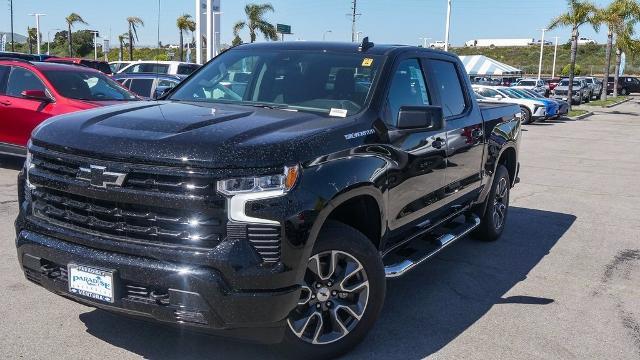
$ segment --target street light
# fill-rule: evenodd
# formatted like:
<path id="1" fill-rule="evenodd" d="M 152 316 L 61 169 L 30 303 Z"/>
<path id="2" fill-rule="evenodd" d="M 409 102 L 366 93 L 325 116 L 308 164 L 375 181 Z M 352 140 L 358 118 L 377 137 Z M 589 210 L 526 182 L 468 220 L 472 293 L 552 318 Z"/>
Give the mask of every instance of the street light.
<path id="1" fill-rule="evenodd" d="M 34 16 L 36 19 L 36 29 L 37 35 L 36 33 L 37 43 L 37 53 L 40 54 L 41 52 L 40 50 L 41 46 L 40 27 L 40 21 L 39 21 L 41 16 L 46 16 L 46 14 L 38 13 L 32 13 L 28 15 L 30 16 Z"/>
<path id="2" fill-rule="evenodd" d="M 543 58 L 544 44 L 544 40 L 545 32 L 549 29 L 541 29 L 542 33 L 541 42 L 540 52 L 539 67 L 538 75 L 538 79 L 539 81 L 541 77 L 542 65 Z"/>
<path id="3" fill-rule="evenodd" d="M 444 51 L 448 51 L 449 45 L 450 24 L 451 12 L 451 4 L 452 0 L 447 0 L 447 16 L 446 25 L 445 40 L 445 44 Z"/>
<path id="4" fill-rule="evenodd" d="M 100 31 L 94 30 L 89 30 L 90 32 L 94 34 L 94 60 L 97 60 L 97 40 L 99 32 Z"/>
<path id="5" fill-rule="evenodd" d="M 429 40 L 433 39 L 429 37 L 420 37 L 419 39 L 423 44 L 423 48 L 427 48 L 428 46 L 428 40 Z"/>
<path id="6" fill-rule="evenodd" d="M 552 72 L 552 78 L 555 78 L 556 62 L 557 57 L 558 41 L 558 36 L 556 36 L 555 39 L 555 43 L 554 56 Z"/>
<path id="7" fill-rule="evenodd" d="M 332 30 L 326 30 L 323 34 L 323 41 L 327 40 L 326 39 L 326 36 L 328 33 L 332 33 Z"/>

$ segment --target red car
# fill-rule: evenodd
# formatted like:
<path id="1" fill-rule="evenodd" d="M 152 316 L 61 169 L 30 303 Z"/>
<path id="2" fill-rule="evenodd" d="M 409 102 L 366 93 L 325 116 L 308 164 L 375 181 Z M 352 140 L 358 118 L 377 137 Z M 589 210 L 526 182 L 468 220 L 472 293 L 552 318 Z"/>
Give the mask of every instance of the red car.
<path id="1" fill-rule="evenodd" d="M 26 154 L 26 145 L 34 128 L 50 117 L 81 110 L 128 101 L 140 99 L 102 72 L 86 67 L 55 63 L 37 62 L 15 59 L 0 59 L 0 154 L 22 155 Z"/>

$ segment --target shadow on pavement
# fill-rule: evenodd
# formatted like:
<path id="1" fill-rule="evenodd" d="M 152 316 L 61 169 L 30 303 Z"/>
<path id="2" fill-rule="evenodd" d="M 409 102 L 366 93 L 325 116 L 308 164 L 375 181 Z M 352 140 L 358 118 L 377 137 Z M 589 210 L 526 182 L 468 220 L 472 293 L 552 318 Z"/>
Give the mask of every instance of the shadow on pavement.
<path id="1" fill-rule="evenodd" d="M 508 225 L 503 236 L 499 241 L 491 243 L 465 239 L 455 244 L 435 258 L 402 278 L 388 282 L 386 303 L 381 317 L 364 342 L 351 353 L 346 358 L 405 359 L 420 359 L 440 350 L 480 319 L 494 306 L 513 304 L 525 306 L 544 306 L 555 301 L 542 294 L 506 294 L 519 282 L 525 280 L 528 274 L 549 252 L 576 220 L 573 215 L 523 208 L 511 207 L 509 215 Z M 278 358 L 272 347 L 248 344 L 192 333 L 117 316 L 98 310 L 79 315 L 90 334 L 111 344 L 149 359 L 243 358 Z"/>
<path id="2" fill-rule="evenodd" d="M 20 171 L 24 163 L 24 158 L 11 156 L 1 155 L 0 156 L 0 168 L 15 170 Z"/>

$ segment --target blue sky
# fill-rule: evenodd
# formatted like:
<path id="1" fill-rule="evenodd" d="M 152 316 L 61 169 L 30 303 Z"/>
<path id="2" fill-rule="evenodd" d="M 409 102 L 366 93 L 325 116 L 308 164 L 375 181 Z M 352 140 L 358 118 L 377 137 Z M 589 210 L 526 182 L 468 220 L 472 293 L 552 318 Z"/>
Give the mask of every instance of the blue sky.
<path id="1" fill-rule="evenodd" d="M 65 26 L 63 18 L 73 11 L 79 13 L 90 25 L 77 27 L 100 30 L 102 36 L 110 37 L 113 44 L 118 35 L 126 31 L 126 16 L 140 16 L 146 23 L 139 33 L 140 44 L 155 44 L 157 36 L 158 12 L 158 0 L 14 0 L 14 10 L 15 32 L 25 34 L 27 26 L 35 26 L 35 19 L 27 14 L 34 12 L 47 13 L 46 17 L 41 18 L 41 30 L 46 41 L 47 32 Z M 565 10 L 566 2 L 562 0 L 453 0 L 451 41 L 454 46 L 461 45 L 467 40 L 481 38 L 540 38 L 540 29 L 548 24 L 550 19 Z M 446 14 L 446 0 L 358 0 L 358 12 L 363 13 L 358 19 L 357 27 L 374 42 L 385 43 L 418 44 L 420 38 L 429 37 L 430 41 L 443 40 Z M 349 41 L 351 28 L 350 18 L 346 14 L 350 12 L 351 0 L 268 0 L 277 11 L 269 16 L 270 22 L 290 24 L 294 33 L 291 38 L 309 40 L 321 40 L 324 32 L 331 29 L 326 40 Z M 175 27 L 175 19 L 182 13 L 194 13 L 194 0 L 161 0 L 160 29 L 160 40 L 165 44 L 178 42 L 178 33 Z M 243 8 L 246 3 L 266 1 L 222 0 L 222 43 L 230 43 L 232 38 L 231 29 L 234 23 L 243 18 Z M 8 31 L 10 18 L 8 0 L 0 0 L 0 31 Z M 593 38 L 602 43 L 605 39 L 605 32 L 598 34 L 586 26 L 580 33 L 584 36 Z M 567 28 L 548 33 L 546 39 L 559 36 L 561 42 L 567 42 L 570 33 Z M 611 1 L 597 0 L 597 5 L 605 5 Z M 244 33 L 245 42 L 249 37 Z"/>

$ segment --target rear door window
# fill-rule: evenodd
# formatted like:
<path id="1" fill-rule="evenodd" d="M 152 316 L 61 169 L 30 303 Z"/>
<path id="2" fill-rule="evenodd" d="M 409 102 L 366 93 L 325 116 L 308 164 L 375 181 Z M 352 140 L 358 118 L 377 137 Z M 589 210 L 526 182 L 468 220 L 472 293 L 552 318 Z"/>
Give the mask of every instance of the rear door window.
<path id="1" fill-rule="evenodd" d="M 146 97 L 151 97 L 151 92 L 153 85 L 154 79 L 132 79 L 129 85 L 130 90 L 135 93 L 141 96 Z"/>
<path id="2" fill-rule="evenodd" d="M 14 67 L 11 72 L 8 80 L 6 93 L 8 96 L 21 97 L 21 93 L 26 90 L 37 90 L 46 91 L 46 88 L 42 81 L 33 72 L 23 68 L 18 67 Z"/>
<path id="3" fill-rule="evenodd" d="M 453 62 L 441 60 L 430 59 L 428 63 L 433 75 L 436 74 L 435 78 L 440 96 L 441 104 L 445 117 L 452 117 L 460 115 L 465 111 L 467 104 L 460 77 L 456 66 Z"/>

